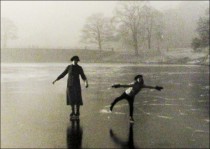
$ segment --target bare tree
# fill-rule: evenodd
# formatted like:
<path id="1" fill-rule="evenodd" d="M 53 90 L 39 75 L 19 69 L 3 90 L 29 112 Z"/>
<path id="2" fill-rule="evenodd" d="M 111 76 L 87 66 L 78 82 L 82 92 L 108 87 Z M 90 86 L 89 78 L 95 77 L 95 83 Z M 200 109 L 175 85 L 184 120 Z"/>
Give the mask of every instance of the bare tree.
<path id="1" fill-rule="evenodd" d="M 209 11 L 209 7 L 208 2 L 204 1 L 183 1 L 176 7 L 172 9 L 169 9 L 163 12 L 164 14 L 164 21 L 165 25 L 164 32 L 164 37 L 163 41 L 165 46 L 169 49 L 180 48 L 189 48 L 192 40 L 196 35 L 196 34 L 195 30 L 197 25 L 197 21 L 201 15 L 202 15 L 207 7 Z"/>
<path id="2" fill-rule="evenodd" d="M 132 46 L 135 52 L 135 55 L 139 56 L 139 42 L 141 35 L 142 31 L 141 33 L 141 9 L 145 3 L 146 2 L 140 1 L 126 1 L 122 2 L 119 2 L 116 9 L 115 14 L 115 19 L 117 23 L 117 28 L 122 37 L 126 40 L 125 41 Z"/>
<path id="3" fill-rule="evenodd" d="M 193 37 L 191 45 L 194 50 L 194 51 L 199 52 L 205 52 L 206 50 L 207 54 L 207 57 L 205 58 L 208 58 L 209 52 L 209 30 L 210 32 L 209 27 L 209 9 L 206 9 L 205 15 L 201 16 L 198 21 L 197 23 L 197 27 L 196 30 L 198 35 L 194 38 Z"/>
<path id="4" fill-rule="evenodd" d="M 148 49 L 151 49 L 152 43 L 152 38 L 156 33 L 156 38 L 157 36 L 159 41 L 160 40 L 162 35 L 162 30 L 163 24 L 162 26 L 161 16 L 162 16 L 160 12 L 154 8 L 149 5 L 145 5 L 142 9 L 141 12 L 143 28 L 144 28 L 145 34 L 146 38 L 145 36 L 148 45 Z"/>
<path id="5" fill-rule="evenodd" d="M 209 9 L 206 9 L 205 15 L 199 18 L 198 25 L 196 30 L 198 33 L 199 37 L 201 41 L 201 46 L 204 47 L 208 47 L 209 45 Z"/>
<path id="6" fill-rule="evenodd" d="M 105 18 L 103 14 L 97 13 L 99 14 L 94 14 L 87 18 L 86 24 L 84 26 L 82 31 L 82 35 L 81 39 L 83 42 L 92 43 L 98 45 L 99 50 L 102 50 L 103 48 L 104 43 L 108 42 L 109 41 L 113 38 L 113 26 L 111 24 L 111 19 L 110 19 L 106 17 Z"/>
<path id="7" fill-rule="evenodd" d="M 17 39 L 17 28 L 13 21 L 9 19 L 5 18 L 1 18 L 1 38 L 2 46 L 3 48 L 7 48 L 8 41 L 10 40 Z"/>
<path id="8" fill-rule="evenodd" d="M 183 47 L 182 44 L 183 46 L 184 39 L 183 39 L 185 35 L 184 34 L 185 23 L 182 16 L 177 10 L 166 10 L 168 11 L 164 12 L 164 43 L 166 47 L 167 51 L 168 50 L 172 48 L 179 48 Z"/>

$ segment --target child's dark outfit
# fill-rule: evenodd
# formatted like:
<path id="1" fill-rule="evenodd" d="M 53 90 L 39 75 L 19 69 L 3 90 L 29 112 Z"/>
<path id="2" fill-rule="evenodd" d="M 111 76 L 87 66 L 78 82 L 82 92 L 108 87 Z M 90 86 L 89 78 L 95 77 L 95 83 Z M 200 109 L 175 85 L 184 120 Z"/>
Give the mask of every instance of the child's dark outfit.
<path id="1" fill-rule="evenodd" d="M 113 108 L 116 103 L 124 99 L 126 99 L 128 101 L 130 109 L 130 116 L 132 119 L 133 115 L 133 106 L 135 95 L 142 89 L 143 85 L 143 84 L 136 81 L 135 82 L 130 84 L 131 85 L 133 85 L 133 87 L 129 87 L 126 91 L 125 89 L 125 93 L 124 91 L 123 94 L 115 99 L 112 103 L 110 108 L 111 112 Z"/>
<path id="2" fill-rule="evenodd" d="M 113 108 L 116 103 L 124 99 L 126 99 L 128 101 L 130 110 L 130 121 L 134 122 L 133 117 L 133 106 L 135 95 L 138 94 L 139 90 L 140 92 L 142 88 L 145 88 L 156 89 L 160 91 L 160 90 L 164 88 L 157 86 L 156 87 L 148 86 L 144 85 L 143 76 L 141 75 L 137 75 L 134 82 L 128 85 L 122 85 L 118 84 L 111 86 L 115 88 L 122 87 L 130 87 L 124 91 L 122 95 L 118 97 L 111 103 L 110 110 L 112 111 Z M 141 81 L 137 81 L 138 78 L 142 80 Z"/>

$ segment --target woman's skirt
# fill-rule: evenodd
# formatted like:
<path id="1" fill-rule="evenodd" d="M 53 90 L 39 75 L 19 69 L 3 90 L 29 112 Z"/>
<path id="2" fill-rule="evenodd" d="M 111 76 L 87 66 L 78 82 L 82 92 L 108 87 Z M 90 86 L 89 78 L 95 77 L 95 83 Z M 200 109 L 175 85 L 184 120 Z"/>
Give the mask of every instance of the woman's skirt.
<path id="1" fill-rule="evenodd" d="M 81 88 L 79 87 L 69 86 L 71 87 L 67 87 L 66 94 L 67 105 L 83 105 L 82 97 L 81 92 Z"/>

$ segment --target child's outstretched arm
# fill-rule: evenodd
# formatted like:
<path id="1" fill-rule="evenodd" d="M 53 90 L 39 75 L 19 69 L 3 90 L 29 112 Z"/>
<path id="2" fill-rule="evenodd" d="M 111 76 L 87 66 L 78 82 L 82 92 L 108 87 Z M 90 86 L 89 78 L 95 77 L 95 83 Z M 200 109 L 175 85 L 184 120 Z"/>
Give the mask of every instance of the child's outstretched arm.
<path id="1" fill-rule="evenodd" d="M 110 87 L 116 88 L 125 87 L 132 87 L 134 85 L 132 84 L 114 84 Z"/>
<path id="2" fill-rule="evenodd" d="M 163 87 L 159 86 L 154 86 L 156 87 L 145 85 L 144 84 L 143 88 L 155 89 L 159 91 L 160 91 L 164 88 Z"/>
<path id="3" fill-rule="evenodd" d="M 156 86 L 155 89 L 159 91 L 160 91 L 164 88 L 160 86 Z"/>

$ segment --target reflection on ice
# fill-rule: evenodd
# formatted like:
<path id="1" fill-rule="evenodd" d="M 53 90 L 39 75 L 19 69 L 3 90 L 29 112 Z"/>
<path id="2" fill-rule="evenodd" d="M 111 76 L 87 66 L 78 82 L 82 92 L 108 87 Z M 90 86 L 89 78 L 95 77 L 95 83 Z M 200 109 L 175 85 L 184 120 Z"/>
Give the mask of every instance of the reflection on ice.
<path id="1" fill-rule="evenodd" d="M 175 104 L 146 104 L 149 106 L 179 106 L 181 105 Z"/>
<path id="2" fill-rule="evenodd" d="M 210 101 L 204 100 L 198 100 L 199 103 L 208 103 Z"/>
<path id="3" fill-rule="evenodd" d="M 67 129 L 67 137 L 66 135 L 67 143 L 67 147 L 73 149 L 78 149 L 82 148 L 82 143 L 83 131 L 81 126 L 80 125 L 80 121 L 78 120 L 72 120 L 71 123 L 71 127 L 70 125 Z"/>
<path id="4" fill-rule="evenodd" d="M 146 112 L 142 109 L 141 108 L 137 108 L 138 110 L 147 115 L 152 115 L 150 114 L 152 113 Z"/>
<path id="5" fill-rule="evenodd" d="M 185 113 L 180 110 L 179 109 L 179 114 L 182 115 L 188 115 Z"/>
<path id="6" fill-rule="evenodd" d="M 122 115 L 127 114 L 122 112 L 117 112 L 111 111 L 108 109 L 101 109 L 99 113 L 104 114 L 113 114 Z"/>
<path id="7" fill-rule="evenodd" d="M 130 124 L 128 138 L 127 140 L 123 140 L 123 139 L 116 135 L 112 129 L 110 129 L 110 136 L 114 143 L 118 145 L 122 148 L 126 148 L 133 149 L 138 148 L 140 147 L 135 147 L 134 139 L 133 130 L 133 124 Z"/>
<path id="8" fill-rule="evenodd" d="M 209 90 L 209 86 L 202 86 L 201 88 L 204 90 Z"/>
<path id="9" fill-rule="evenodd" d="M 188 86 L 192 87 L 193 86 L 190 82 L 188 85 Z"/>
<path id="10" fill-rule="evenodd" d="M 206 95 L 200 94 L 200 97 L 204 97 Z"/>
<path id="11" fill-rule="evenodd" d="M 194 133 L 209 133 L 207 131 L 201 130 L 195 130 Z"/>
<path id="12" fill-rule="evenodd" d="M 173 101 L 176 100 L 184 100 L 186 99 L 182 97 L 176 98 L 171 98 L 164 96 L 165 97 L 157 96 L 153 95 L 155 96 L 144 96 L 149 99 L 153 99 L 155 101 L 159 101 L 160 99 L 163 100 Z M 150 102 L 148 101 L 144 101 L 144 103 Z"/>
<path id="13" fill-rule="evenodd" d="M 111 113 L 111 111 L 107 109 L 103 109 L 99 111 L 101 112 L 99 113 Z"/>
<path id="14" fill-rule="evenodd" d="M 121 115 L 125 115 L 127 113 L 119 112 L 111 112 L 114 114 Z"/>
<path id="15" fill-rule="evenodd" d="M 207 143 L 209 139 L 207 135 L 209 123 L 209 91 L 209 73 L 207 67 L 195 66 L 161 66 L 141 65 L 107 64 L 81 64 L 84 68 L 90 83 L 90 87 L 83 92 L 84 101 L 85 103 L 80 116 L 81 124 L 85 128 L 83 132 L 79 124 L 70 124 L 66 131 L 66 123 L 69 122 L 69 108 L 65 104 L 65 96 L 66 78 L 54 87 L 51 82 L 68 64 L 13 64 L 3 65 L 1 68 L 2 93 L 1 91 L 2 113 L 2 130 L 3 130 L 1 143 L 2 147 L 7 148 L 11 147 L 16 148 L 20 145 L 27 148 L 32 147 L 37 148 L 42 142 L 44 147 L 54 148 L 63 146 L 68 147 L 74 146 L 72 140 L 74 139 L 78 148 L 82 147 L 87 148 L 99 148 L 101 144 L 110 148 L 116 147 L 111 141 L 114 139 L 108 134 L 109 129 L 116 126 L 118 129 L 113 128 L 113 134 L 116 132 L 115 136 L 121 137 L 123 134 L 124 126 L 129 123 L 123 120 L 129 116 L 129 107 L 126 102 L 122 102 L 114 107 L 113 113 L 109 111 L 110 104 L 117 95 L 122 92 L 121 89 L 114 89 L 109 87 L 113 83 L 127 83 L 138 73 L 144 74 L 146 83 L 153 85 L 159 84 L 163 85 L 165 90 L 160 92 L 144 90 L 137 96 L 134 105 L 134 117 L 135 121 L 134 130 L 134 134 L 137 138 L 134 142 L 144 148 L 154 148 L 160 142 L 167 141 L 164 147 L 171 147 L 171 144 L 176 144 L 176 147 L 209 147 Z M 186 142 L 179 138 L 181 136 L 187 137 Z M 102 117 L 111 118 L 107 124 L 107 119 L 102 119 Z M 26 143 L 25 139 L 25 133 L 29 136 Z M 93 131 L 97 135 L 91 135 Z M 115 118 L 120 116 L 120 120 Z M 44 125 L 40 125 L 44 120 Z M 159 132 L 159 127 L 163 130 Z M 182 131 L 184 127 L 187 131 Z M 122 141 L 127 141 L 124 137 Z M 194 131 L 194 137 L 191 136 Z M 14 132 L 15 136 L 10 132 Z M 196 140 L 192 143 L 192 139 Z M 152 140 L 155 143 L 151 144 Z M 166 136 L 167 133 L 170 137 Z"/>
<path id="16" fill-rule="evenodd" d="M 167 119 L 173 119 L 173 117 L 165 116 L 161 115 L 159 115 L 156 117 Z"/>
<path id="17" fill-rule="evenodd" d="M 199 109 L 198 109 L 193 108 L 189 110 L 193 111 L 201 111 L 203 109 Z"/>
<path id="18" fill-rule="evenodd" d="M 204 119 L 204 121 L 209 123 L 209 119 Z"/>

